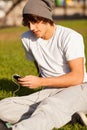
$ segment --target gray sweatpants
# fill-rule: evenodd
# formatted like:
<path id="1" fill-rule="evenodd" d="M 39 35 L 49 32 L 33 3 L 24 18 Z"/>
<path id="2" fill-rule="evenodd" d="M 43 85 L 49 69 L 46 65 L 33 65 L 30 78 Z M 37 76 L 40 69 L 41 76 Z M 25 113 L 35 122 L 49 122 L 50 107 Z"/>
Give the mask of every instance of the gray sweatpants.
<path id="1" fill-rule="evenodd" d="M 72 116 L 75 112 L 82 111 L 86 113 L 87 113 L 87 83 L 82 84 L 77 86 L 73 86 L 68 88 L 62 88 L 64 89 L 58 88 L 47 88 L 35 93 L 28 96 L 18 97 L 13 97 L 4 99 L 0 101 L 0 118 L 5 121 L 7 121 L 13 124 L 12 126 L 12 130 L 52 130 L 55 126 L 55 128 L 59 128 L 63 126 L 71 120 Z"/>

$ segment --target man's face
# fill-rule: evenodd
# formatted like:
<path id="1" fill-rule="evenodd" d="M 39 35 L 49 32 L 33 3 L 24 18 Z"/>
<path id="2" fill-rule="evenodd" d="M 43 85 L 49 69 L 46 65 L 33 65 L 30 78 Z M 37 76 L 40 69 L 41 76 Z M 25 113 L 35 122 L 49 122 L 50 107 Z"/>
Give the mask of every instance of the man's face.
<path id="1" fill-rule="evenodd" d="M 45 23 L 41 21 L 40 22 L 32 23 L 34 22 L 29 22 L 29 29 L 34 33 L 36 37 L 45 39 L 45 35 L 47 34 L 48 30 L 48 23 Z"/>

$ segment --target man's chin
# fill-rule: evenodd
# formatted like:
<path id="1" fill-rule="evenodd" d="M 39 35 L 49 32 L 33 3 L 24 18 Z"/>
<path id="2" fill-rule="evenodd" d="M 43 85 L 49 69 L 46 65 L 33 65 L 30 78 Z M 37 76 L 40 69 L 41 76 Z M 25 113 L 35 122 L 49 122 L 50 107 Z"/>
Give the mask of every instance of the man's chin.
<path id="1" fill-rule="evenodd" d="M 33 34 L 38 38 L 40 38 L 42 37 L 38 34 L 34 34 L 36 33 Z"/>

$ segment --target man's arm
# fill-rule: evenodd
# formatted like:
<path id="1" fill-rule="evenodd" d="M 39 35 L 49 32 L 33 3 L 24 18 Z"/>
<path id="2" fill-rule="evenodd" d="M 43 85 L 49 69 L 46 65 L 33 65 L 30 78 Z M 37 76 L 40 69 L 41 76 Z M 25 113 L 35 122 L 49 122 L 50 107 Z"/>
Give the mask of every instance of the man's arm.
<path id="1" fill-rule="evenodd" d="M 79 58 L 74 60 L 68 61 L 69 66 L 71 70 L 70 72 L 61 76 L 57 77 L 43 78 L 41 80 L 41 85 L 44 86 L 49 86 L 56 87 L 54 86 L 59 87 L 67 87 L 80 84 L 83 82 L 84 76 L 84 58 Z"/>
<path id="2" fill-rule="evenodd" d="M 37 88 L 41 86 L 56 87 L 68 87 L 80 84 L 83 82 L 84 76 L 84 58 L 77 58 L 77 59 L 69 61 L 68 62 L 69 65 L 71 70 L 70 72 L 61 76 L 55 77 L 47 77 L 49 78 L 39 77 L 30 75 L 23 77 L 25 78 L 20 78 L 19 83 L 23 86 L 34 89 L 35 88 Z"/>

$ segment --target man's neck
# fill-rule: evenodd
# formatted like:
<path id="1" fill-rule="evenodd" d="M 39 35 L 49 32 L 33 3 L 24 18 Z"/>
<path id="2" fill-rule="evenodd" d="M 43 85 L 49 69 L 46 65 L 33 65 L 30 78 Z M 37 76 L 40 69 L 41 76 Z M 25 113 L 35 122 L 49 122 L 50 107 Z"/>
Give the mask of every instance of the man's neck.
<path id="1" fill-rule="evenodd" d="M 45 34 L 45 37 L 44 35 L 43 39 L 48 40 L 52 37 L 55 31 L 56 25 L 55 27 L 55 23 L 53 26 L 51 25 L 48 26 L 47 31 Z"/>

